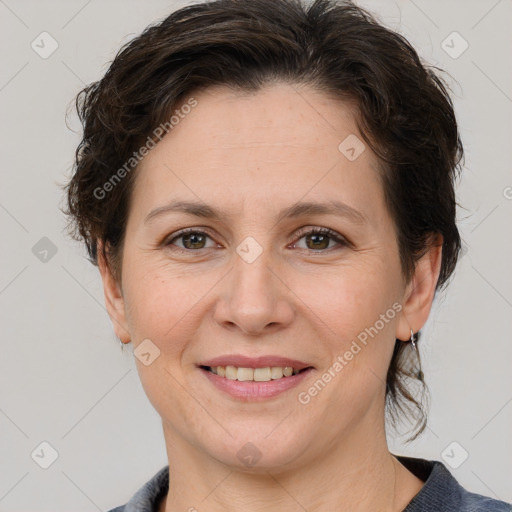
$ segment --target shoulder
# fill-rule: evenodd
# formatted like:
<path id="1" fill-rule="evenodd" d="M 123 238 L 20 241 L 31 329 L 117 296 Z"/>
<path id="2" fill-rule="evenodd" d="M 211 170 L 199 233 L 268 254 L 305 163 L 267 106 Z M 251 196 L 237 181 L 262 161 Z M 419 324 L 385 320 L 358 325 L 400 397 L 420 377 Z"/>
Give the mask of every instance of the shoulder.
<path id="1" fill-rule="evenodd" d="M 466 512 L 512 512 L 512 504 L 511 504 L 479 494 L 473 493 L 461 488 L 461 501 L 460 510 Z"/>
<path id="2" fill-rule="evenodd" d="M 442 462 L 401 456 L 395 457 L 410 471 L 426 483 L 402 512 L 437 512 L 441 510 L 445 512 L 512 512 L 512 505 L 499 500 L 471 492 L 462 487 Z"/>
<path id="3" fill-rule="evenodd" d="M 125 505 L 119 506 L 107 512 L 158 512 L 159 503 L 168 490 L 169 481 L 168 476 L 169 466 L 165 466 L 155 474 L 141 487 L 136 492 Z"/>

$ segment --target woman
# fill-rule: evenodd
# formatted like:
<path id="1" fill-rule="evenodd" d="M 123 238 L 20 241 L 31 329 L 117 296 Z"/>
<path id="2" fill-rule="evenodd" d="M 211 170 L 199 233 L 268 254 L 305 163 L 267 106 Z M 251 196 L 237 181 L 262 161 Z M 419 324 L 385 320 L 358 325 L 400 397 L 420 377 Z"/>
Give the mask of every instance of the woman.
<path id="1" fill-rule="evenodd" d="M 351 3 L 318 0 L 309 6 L 293 0 L 220 0 L 180 9 L 130 42 L 119 52 L 103 79 L 83 90 L 77 102 L 85 133 L 76 155 L 75 172 L 68 186 L 68 211 L 77 237 L 84 240 L 92 262 L 100 267 L 108 312 L 121 343 L 132 343 L 142 386 L 162 420 L 169 464 L 155 475 L 119 511 L 235 510 L 382 511 L 472 510 L 509 511 L 511 505 L 465 491 L 441 462 L 392 455 L 386 445 L 385 411 L 398 421 L 410 412 L 418 436 L 427 422 L 414 388 L 425 389 L 417 345 L 436 292 L 446 285 L 455 268 L 461 244 L 456 225 L 454 183 L 463 152 L 451 101 L 441 79 L 422 63 L 410 44 Z"/>

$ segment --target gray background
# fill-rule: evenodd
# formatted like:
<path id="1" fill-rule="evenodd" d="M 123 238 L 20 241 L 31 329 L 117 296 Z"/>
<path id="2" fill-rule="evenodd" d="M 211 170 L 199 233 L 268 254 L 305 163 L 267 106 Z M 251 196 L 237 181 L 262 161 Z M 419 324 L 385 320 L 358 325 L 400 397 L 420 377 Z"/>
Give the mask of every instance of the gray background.
<path id="1" fill-rule="evenodd" d="M 79 140 L 79 123 L 73 114 L 65 125 L 65 113 L 74 95 L 83 85 L 100 78 L 120 45 L 149 24 L 188 2 L 156 1 L 33 1 L 0 0 L 2 63 L 0 67 L 1 153 L 0 223 L 2 232 L 0 279 L 1 346 L 0 367 L 0 511 L 106 510 L 123 503 L 167 461 L 160 419 L 148 401 L 139 382 L 131 346 L 121 352 L 103 304 L 103 295 L 98 270 L 85 260 L 83 249 L 65 237 L 63 217 L 58 208 L 63 197 L 59 188 L 70 172 L 74 150 Z M 421 350 L 432 399 L 428 429 L 419 440 L 406 446 L 400 436 L 389 440 L 395 453 L 460 463 L 467 451 L 467 460 L 451 470 L 462 485 L 473 491 L 512 502 L 512 379 L 511 375 L 512 347 L 512 177 L 510 161 L 512 95 L 510 22 L 512 13 L 511 0 L 445 1 L 360 1 L 361 5 L 374 10 L 388 26 L 406 35 L 425 60 L 450 72 L 455 105 L 466 153 L 466 164 L 458 191 L 460 227 L 466 250 L 445 296 L 438 298 L 424 331 Z M 455 30 L 470 44 L 467 50 L 455 59 L 442 48 L 442 43 Z M 46 30 L 60 46 L 45 60 L 30 45 Z M 46 470 L 39 465 L 51 462 L 51 449 L 40 443 L 47 441 L 59 455 Z M 452 54 L 461 50 L 462 40 L 448 38 Z"/>

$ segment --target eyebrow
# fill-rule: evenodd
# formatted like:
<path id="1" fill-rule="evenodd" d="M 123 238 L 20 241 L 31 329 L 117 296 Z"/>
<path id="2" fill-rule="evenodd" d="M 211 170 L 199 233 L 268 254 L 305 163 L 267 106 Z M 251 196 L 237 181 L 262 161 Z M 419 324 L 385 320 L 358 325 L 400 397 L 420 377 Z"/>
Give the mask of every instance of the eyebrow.
<path id="1" fill-rule="evenodd" d="M 339 201 L 333 200 L 325 203 L 311 202 L 298 202 L 282 210 L 278 215 L 276 219 L 276 224 L 286 219 L 309 215 L 332 215 L 347 218 L 353 222 L 361 225 L 367 223 L 366 217 L 359 211 Z M 181 212 L 199 217 L 220 221 L 222 217 L 227 217 L 213 207 L 201 202 L 172 200 L 167 204 L 151 211 L 145 218 L 144 223 L 147 223 L 155 218 L 165 214 Z"/>

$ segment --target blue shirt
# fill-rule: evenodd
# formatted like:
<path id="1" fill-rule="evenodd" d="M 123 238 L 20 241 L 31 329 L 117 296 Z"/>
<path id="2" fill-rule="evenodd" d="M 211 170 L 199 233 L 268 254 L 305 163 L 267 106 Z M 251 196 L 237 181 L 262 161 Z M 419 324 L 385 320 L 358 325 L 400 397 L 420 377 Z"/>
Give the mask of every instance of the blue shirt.
<path id="1" fill-rule="evenodd" d="M 460 485 L 443 463 L 435 461 L 394 455 L 409 471 L 425 482 L 422 488 L 413 498 L 402 512 L 512 512 L 512 505 L 496 499 L 469 492 Z M 168 481 L 169 466 L 165 466 L 140 488 L 125 505 L 117 507 L 108 512 L 157 512 L 161 501 L 168 491 L 169 479 Z"/>

